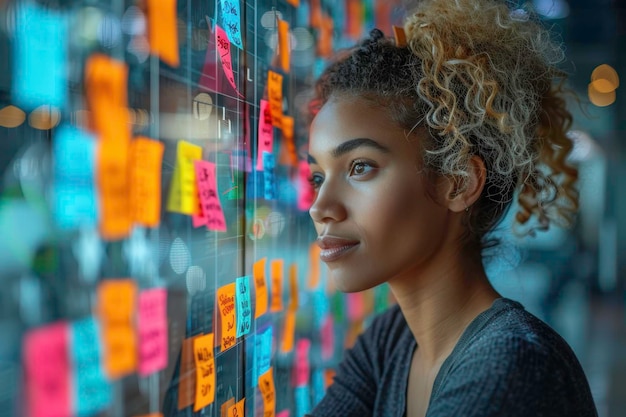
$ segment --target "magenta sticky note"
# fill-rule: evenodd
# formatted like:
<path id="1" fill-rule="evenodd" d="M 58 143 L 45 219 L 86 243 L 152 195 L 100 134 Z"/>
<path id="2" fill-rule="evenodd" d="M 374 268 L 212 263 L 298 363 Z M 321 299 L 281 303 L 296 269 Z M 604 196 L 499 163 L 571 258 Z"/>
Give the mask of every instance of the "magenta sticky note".
<path id="1" fill-rule="evenodd" d="M 67 417 L 73 414 L 71 408 L 72 401 L 71 396 L 69 347 L 69 325 L 65 322 L 58 322 L 28 332 L 23 339 L 23 357 L 25 373 L 25 382 L 27 413 L 28 417 Z"/>
<path id="2" fill-rule="evenodd" d="M 273 149 L 273 129 L 269 102 L 266 100 L 261 100 L 260 103 L 258 127 L 258 140 L 257 159 L 256 170 L 261 171 L 264 169 L 263 164 L 263 153 L 266 152 L 272 155 Z"/>
<path id="3" fill-rule="evenodd" d="M 194 163 L 196 171 L 196 177 L 199 201 L 201 206 L 202 215 L 206 220 L 206 225 L 209 230 L 224 232 L 228 231 L 217 188 L 216 171 L 216 167 L 214 163 L 197 159 Z"/>
<path id="4" fill-rule="evenodd" d="M 334 349 L 334 324 L 332 315 L 328 314 L 324 320 L 322 324 L 321 331 L 321 347 L 322 359 L 328 359 L 332 358 L 333 353 Z"/>
<path id="5" fill-rule="evenodd" d="M 301 160 L 298 165 L 298 176 L 297 189 L 298 195 L 297 206 L 300 211 L 308 211 L 310 208 L 315 198 L 315 191 L 309 181 L 310 173 L 310 169 L 307 161 Z"/>
<path id="6" fill-rule="evenodd" d="M 222 67 L 228 81 L 238 95 L 242 97 L 238 90 L 233 73 L 231 53 L 230 50 L 230 42 L 228 37 L 225 31 L 219 26 L 215 24 L 215 41 L 218 54 L 219 54 L 222 65 Z"/>
<path id="7" fill-rule="evenodd" d="M 168 351 L 167 314 L 167 291 L 163 288 L 156 288 L 143 291 L 139 294 L 138 317 L 139 351 L 139 358 L 138 370 L 140 375 L 145 376 L 163 369 L 167 366 Z"/>
<path id="8" fill-rule="evenodd" d="M 276 416 L 277 417 L 288 417 L 290 416 L 290 412 L 288 409 L 277 413 Z"/>
<path id="9" fill-rule="evenodd" d="M 309 352 L 311 345 L 311 341 L 308 339 L 301 339 L 296 342 L 295 369 L 295 386 L 303 386 L 308 385 L 310 375 L 310 371 Z"/>

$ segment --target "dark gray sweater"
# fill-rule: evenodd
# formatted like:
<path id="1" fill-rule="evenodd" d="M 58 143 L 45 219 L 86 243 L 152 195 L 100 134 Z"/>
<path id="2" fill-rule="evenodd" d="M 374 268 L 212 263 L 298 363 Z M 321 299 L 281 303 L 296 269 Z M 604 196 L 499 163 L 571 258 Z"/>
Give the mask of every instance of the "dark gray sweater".
<path id="1" fill-rule="evenodd" d="M 517 302 L 502 298 L 495 301 L 492 307 L 473 320 L 462 335 L 450 356 L 444 362 L 435 380 L 426 417 L 476 417 L 499 416 L 515 417 L 580 416 L 598 416 L 589 386 L 580 364 L 568 344 L 550 327 L 527 311 Z M 400 417 L 405 416 L 408 374 L 416 342 L 398 306 L 394 306 L 376 318 L 345 355 L 338 369 L 333 383 L 322 400 L 310 414 L 316 417 L 369 417 Z"/>

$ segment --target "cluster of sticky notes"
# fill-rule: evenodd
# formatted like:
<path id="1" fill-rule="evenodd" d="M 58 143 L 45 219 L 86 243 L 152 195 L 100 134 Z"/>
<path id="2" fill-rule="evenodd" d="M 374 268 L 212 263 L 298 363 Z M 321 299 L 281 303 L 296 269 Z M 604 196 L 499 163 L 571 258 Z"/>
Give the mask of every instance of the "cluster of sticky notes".
<path id="1" fill-rule="evenodd" d="M 179 63 L 178 34 L 178 24 L 176 16 L 176 0 L 147 0 L 148 27 L 148 35 L 151 53 L 159 57 L 164 62 L 173 67 L 178 67 Z"/>
<path id="2" fill-rule="evenodd" d="M 163 369 L 167 366 L 168 351 L 167 314 L 167 291 L 163 288 L 156 288 L 142 291 L 139 295 L 138 329 L 140 346 L 139 351 L 139 374 L 145 376 Z"/>
<path id="3" fill-rule="evenodd" d="M 33 109 L 41 105 L 49 105 L 61 108 L 65 106 L 67 101 L 68 53 L 68 18 L 54 9 L 41 7 L 35 2 L 18 2 L 15 8 L 15 20 L 12 25 L 15 31 L 15 39 L 13 43 L 13 70 L 12 97 L 16 104 L 27 109 Z"/>

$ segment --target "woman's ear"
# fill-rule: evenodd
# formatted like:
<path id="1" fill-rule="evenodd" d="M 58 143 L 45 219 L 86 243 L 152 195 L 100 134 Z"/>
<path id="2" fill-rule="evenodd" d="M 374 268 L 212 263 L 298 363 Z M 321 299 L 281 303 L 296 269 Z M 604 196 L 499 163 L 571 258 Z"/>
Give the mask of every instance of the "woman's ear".
<path id="1" fill-rule="evenodd" d="M 450 189 L 447 195 L 447 205 L 450 210 L 454 212 L 460 212 L 466 210 L 470 207 L 477 201 L 481 194 L 485 185 L 486 177 L 486 169 L 483 160 L 478 156 L 474 155 L 470 159 L 468 166 L 468 171 L 469 175 L 464 182 L 460 181 L 450 181 Z"/>

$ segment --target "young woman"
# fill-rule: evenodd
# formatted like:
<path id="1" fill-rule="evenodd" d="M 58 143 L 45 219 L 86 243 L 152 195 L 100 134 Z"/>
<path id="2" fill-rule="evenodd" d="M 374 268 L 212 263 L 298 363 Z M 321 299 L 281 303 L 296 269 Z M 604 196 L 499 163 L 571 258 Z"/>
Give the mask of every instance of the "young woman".
<path id="1" fill-rule="evenodd" d="M 514 198 L 520 204 L 515 223 L 532 229 L 545 228 L 554 223 L 570 224 L 577 206 L 575 188 L 576 171 L 564 162 L 573 145 L 565 135 L 572 119 L 561 93 L 564 74 L 557 66 L 564 56 L 545 30 L 526 11 L 512 10 L 494 0 L 425 0 L 405 23 L 407 46 L 397 45 L 376 29 L 361 44 L 342 54 L 319 79 L 311 106 L 313 117 L 310 130 L 309 159 L 316 199 L 310 210 L 317 232 L 321 255 L 337 288 L 346 292 L 363 291 L 387 281 L 398 304 L 375 319 L 346 354 L 326 395 L 311 413 L 314 417 L 419 416 L 597 416 L 586 377 L 572 350 L 560 336 L 514 301 L 501 297 L 491 286 L 483 268 L 482 250 L 492 243 L 487 238 Z"/>

